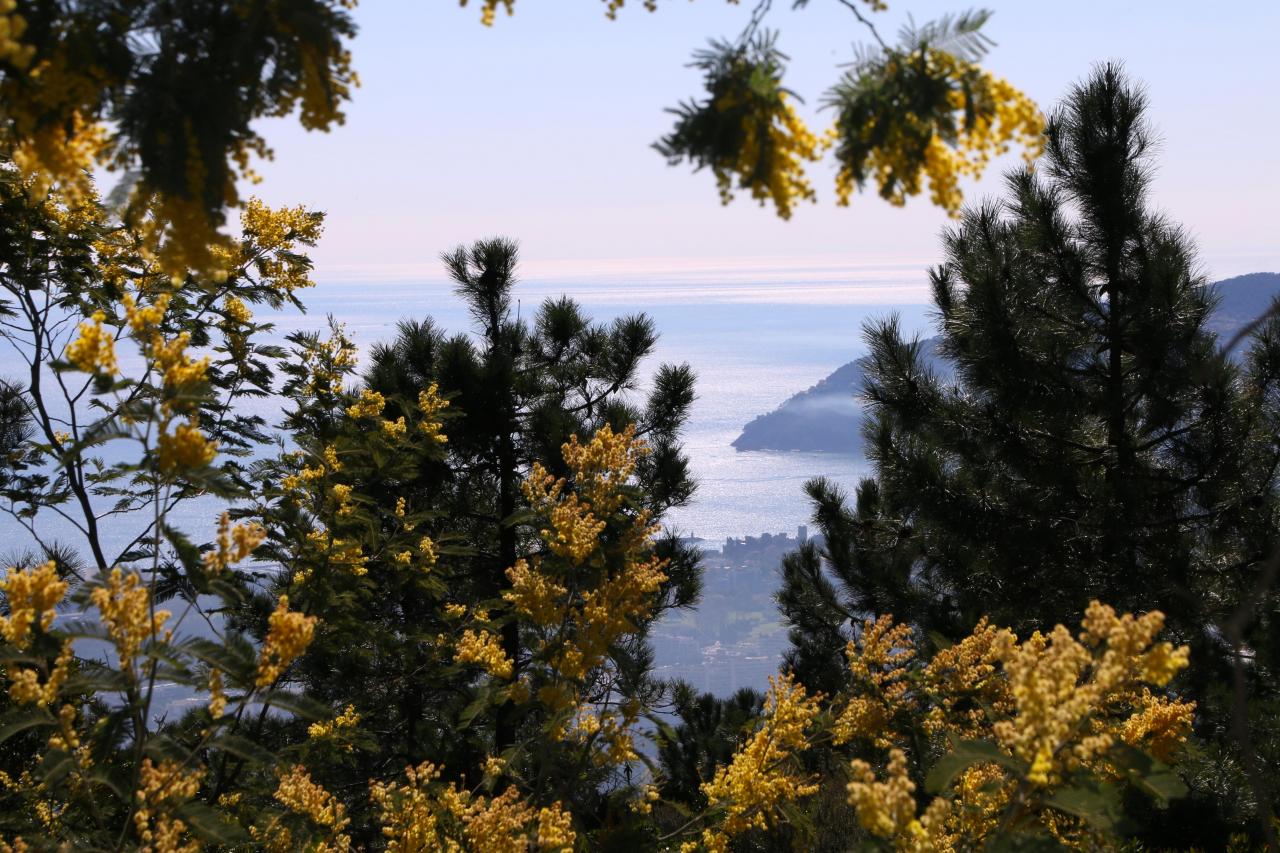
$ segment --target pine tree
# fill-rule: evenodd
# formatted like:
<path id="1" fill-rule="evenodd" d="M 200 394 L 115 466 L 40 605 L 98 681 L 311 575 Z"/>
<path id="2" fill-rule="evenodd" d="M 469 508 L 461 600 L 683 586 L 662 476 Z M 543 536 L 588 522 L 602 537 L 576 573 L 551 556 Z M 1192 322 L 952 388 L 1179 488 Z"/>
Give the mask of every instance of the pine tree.
<path id="1" fill-rule="evenodd" d="M 717 768 L 729 761 L 745 734 L 750 732 L 760 716 L 764 696 L 752 688 L 741 688 L 728 698 L 719 698 L 709 693 L 697 693 L 690 686 L 681 684 L 672 697 L 673 712 L 679 719 L 678 725 L 660 730 L 658 738 L 658 754 L 662 768 L 661 796 L 666 800 L 679 803 L 692 811 L 706 809 L 707 797 L 700 787 L 701 783 L 713 777 Z"/>
<path id="2" fill-rule="evenodd" d="M 640 475 L 648 507 L 657 516 L 688 499 L 694 488 L 676 438 L 693 399 L 693 374 L 687 365 L 659 367 L 643 409 L 628 398 L 638 385 L 641 361 L 652 353 L 658 339 L 652 320 L 642 315 L 623 317 L 608 325 L 592 323 L 568 297 L 545 301 L 528 324 L 513 316 L 511 303 L 519 248 L 513 241 L 499 238 L 459 247 L 442 258 L 475 323 L 479 346 L 466 336 L 448 337 L 431 323 L 402 323 L 394 342 L 374 349 L 367 385 L 391 398 L 412 399 L 433 381 L 452 395 L 460 415 L 451 422 L 447 483 L 441 483 L 450 501 L 446 514 L 474 551 L 465 574 L 479 599 L 496 597 L 509 583 L 505 571 L 534 547 L 529 531 L 519 525 L 517 513 L 528 509 L 519 484 L 533 463 L 541 460 L 556 476 L 564 473 L 559 447 L 573 435 L 587 436 L 606 423 L 619 432 L 632 422 L 651 449 Z M 675 587 L 682 602 L 692 601 L 697 589 L 690 556 L 681 554 Z M 520 660 L 520 641 L 514 621 L 504 633 L 503 644 L 510 659 Z M 499 745 L 509 745 L 510 728 L 499 724 Z"/>
<path id="3" fill-rule="evenodd" d="M 1249 655 L 1248 692 L 1255 702 L 1274 700 L 1276 593 L 1253 602 L 1253 627 L 1242 647 L 1232 647 L 1222 628 L 1254 591 L 1265 562 L 1277 546 L 1277 351 L 1275 326 L 1265 328 L 1241 362 L 1230 360 L 1206 325 L 1214 304 L 1188 235 L 1149 204 L 1153 144 L 1143 93 L 1108 65 L 1073 90 L 1045 126 L 1046 155 L 1036 169 L 1008 175 L 1006 199 L 972 208 L 944 238 L 946 260 L 931 273 L 942 354 L 955 374 L 946 380 L 920 358 L 920 343 L 906 340 L 893 318 L 867 327 L 869 417 L 865 427 L 874 477 L 860 486 L 852 508 L 840 490 L 821 480 L 808 485 L 826 547 L 790 556 L 779 601 L 792 626 L 791 662 L 803 680 L 828 690 L 840 676 L 833 644 L 866 614 L 891 612 L 940 641 L 957 637 L 984 615 L 1021 632 L 1074 623 L 1092 598 L 1128 611 L 1163 610 L 1173 637 L 1193 647 L 1190 691 L 1211 719 L 1229 717 L 1223 692 L 1235 655 Z"/>
<path id="4" fill-rule="evenodd" d="M 323 620 L 306 658 L 295 667 L 296 685 L 331 709 L 352 705 L 361 718 L 360 731 L 380 733 L 330 764 L 326 786 L 337 789 L 391 768 L 431 761 L 470 787 L 486 775 L 487 757 L 511 758 L 522 747 L 546 737 L 551 720 L 543 703 L 505 700 L 477 677 L 477 667 L 457 666 L 450 646 L 437 639 L 458 628 L 442 599 L 501 627 L 501 653 L 515 666 L 502 683 L 514 684 L 530 660 L 533 629 L 502 596 L 513 587 L 508 571 L 522 560 L 542 559 L 546 545 L 523 484 L 537 462 L 558 478 L 569 473 L 560 448 L 575 435 L 585 441 L 606 425 L 620 435 L 630 424 L 648 447 L 636 473 L 636 507 L 658 522 L 666 510 L 687 500 L 694 488 L 677 438 L 693 398 L 693 373 L 687 366 L 660 365 L 640 397 L 641 366 L 658 341 L 652 320 L 640 315 L 594 324 L 570 298 L 546 300 L 528 320 L 517 316 L 513 302 L 518 249 L 513 241 L 494 238 L 452 251 L 442 258 L 475 322 L 474 334 L 448 334 L 430 319 L 402 322 L 393 341 L 373 347 L 362 387 L 344 390 L 328 405 L 304 406 L 289 419 L 294 439 L 319 459 L 332 447 L 345 483 L 364 501 L 334 520 L 350 530 L 368 518 L 365 534 L 340 533 L 344 541 L 361 542 L 366 575 L 341 572 L 323 586 L 318 575 L 303 586 Z M 665 609 L 694 604 L 700 589 L 696 555 L 668 536 L 655 546 L 667 576 L 651 618 L 618 640 L 590 701 L 648 706 L 663 688 L 648 676 L 653 659 L 644 634 Z M 536 779 L 535 795 L 570 803 L 585 818 L 604 807 L 609 768 L 563 766 L 564 757 L 544 750 L 530 759 L 525 748 L 524 778 Z M 381 434 L 422 417 L 421 396 L 447 398 L 439 452 L 419 452 Z M 428 573 L 407 571 L 395 562 L 400 546 L 384 546 L 403 527 L 412 543 L 425 536 L 435 553 Z M 274 531 L 309 525 L 283 502 L 266 511 Z M 276 548 L 284 565 L 306 551 L 283 533 Z M 378 416 L 353 422 L 351 401 L 370 400 Z M 297 336 L 298 351 L 336 350 L 309 336 Z M 246 619 L 261 632 L 267 598 Z M 299 374 L 298 390 L 312 384 L 310 369 Z"/>

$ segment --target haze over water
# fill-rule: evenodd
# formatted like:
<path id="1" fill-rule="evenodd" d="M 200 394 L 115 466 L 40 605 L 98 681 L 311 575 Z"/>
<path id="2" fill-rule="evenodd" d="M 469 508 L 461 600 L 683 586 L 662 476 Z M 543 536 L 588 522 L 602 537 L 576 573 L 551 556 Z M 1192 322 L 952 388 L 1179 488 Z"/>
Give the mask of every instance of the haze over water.
<path id="1" fill-rule="evenodd" d="M 653 319 L 660 336 L 657 352 L 641 366 L 645 381 L 662 362 L 688 362 L 697 373 L 696 398 L 683 438 L 698 488 L 691 505 L 671 512 L 665 521 L 679 532 L 720 544 L 725 537 L 788 531 L 809 520 L 809 510 L 801 488 L 810 477 L 823 474 L 851 487 L 865 470 L 863 458 L 836 454 L 736 452 L 730 445 L 745 423 L 865 352 L 860 331 L 865 320 L 897 312 L 908 330 L 924 329 L 927 321 L 926 262 L 877 259 L 868 261 L 820 260 L 803 267 L 781 266 L 764 259 L 746 259 L 712 267 L 673 267 L 625 262 L 574 270 L 573 265 L 557 264 L 553 274 L 531 265 L 515 292 L 521 314 L 528 319 L 544 299 L 567 295 L 577 300 L 586 314 L 599 322 L 642 311 Z M 419 269 L 341 270 L 341 278 L 317 269 L 317 287 L 299 292 L 308 312 L 258 310 L 256 319 L 276 323 L 275 342 L 296 329 L 326 329 L 328 314 L 343 323 L 364 358 L 373 344 L 393 338 L 398 320 L 431 318 L 451 333 L 471 330 L 471 320 L 436 265 Z M 197 542 L 212 535 L 221 504 L 209 497 L 183 503 L 171 518 Z M 142 525 L 117 516 L 103 531 L 108 552 L 125 546 Z M 240 401 L 274 425 L 282 415 L 280 399 Z M 10 517 L 0 518 L 0 534 L 19 551 L 30 538 Z M 47 513 L 40 525 L 68 543 L 79 543 L 78 537 Z M 135 443 L 114 443 L 102 449 L 110 461 L 138 452 Z M 133 367 L 127 350 L 120 353 L 126 371 Z"/>
<path id="2" fill-rule="evenodd" d="M 833 454 L 756 452 L 738 453 L 730 445 L 745 423 L 820 380 L 837 367 L 865 353 L 860 330 L 866 320 L 897 312 L 907 330 L 924 330 L 927 322 L 925 262 L 881 261 L 859 264 L 824 260 L 802 268 L 772 266 L 766 261 L 747 261 L 713 269 L 686 268 L 680 271 L 617 267 L 576 274 L 559 264 L 555 275 L 533 275 L 515 288 L 522 315 L 530 317 L 544 298 L 567 295 L 577 300 L 586 314 L 599 322 L 642 311 L 654 319 L 660 338 L 656 354 L 642 365 L 646 378 L 662 362 L 688 362 L 697 373 L 697 396 L 683 438 L 699 488 L 691 505 L 671 512 L 666 520 L 681 533 L 720 543 L 726 537 L 793 530 L 810 516 L 801 486 L 812 476 L 824 475 L 851 486 L 867 468 L 862 457 Z M 309 314 L 274 317 L 280 328 L 323 328 L 328 313 L 342 321 L 364 355 L 373 343 L 391 338 L 398 320 L 430 317 L 450 332 L 469 330 L 470 320 L 447 283 L 437 275 L 419 277 L 408 271 L 389 280 L 324 281 L 303 295 Z"/>

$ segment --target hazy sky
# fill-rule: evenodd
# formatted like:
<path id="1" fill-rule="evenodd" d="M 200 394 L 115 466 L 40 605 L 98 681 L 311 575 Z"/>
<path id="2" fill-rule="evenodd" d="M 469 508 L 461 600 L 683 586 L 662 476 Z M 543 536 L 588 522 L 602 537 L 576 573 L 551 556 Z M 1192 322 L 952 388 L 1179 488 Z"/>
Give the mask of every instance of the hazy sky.
<path id="1" fill-rule="evenodd" d="M 263 125 L 278 158 L 261 169 L 266 181 L 254 191 L 273 203 L 301 203 L 328 212 L 327 233 L 315 256 L 321 281 L 438 276 L 440 250 L 483 236 L 502 234 L 520 238 L 529 277 L 642 275 L 647 271 L 738 269 L 926 264 L 937 260 L 937 235 L 946 217 L 922 198 L 899 210 L 871 195 L 857 196 L 849 209 L 834 206 L 830 161 L 811 169 L 819 203 L 801 205 L 788 223 L 744 197 L 722 208 L 710 174 L 671 167 L 649 146 L 671 126 L 664 108 L 699 93 L 698 74 L 684 65 L 708 37 L 737 35 L 750 13 L 751 0 L 734 7 L 721 0 L 662 0 L 652 15 L 634 0 L 610 23 L 597 0 L 516 0 L 516 14 L 484 29 L 476 5 L 464 9 L 449 0 L 365 0 L 355 13 L 361 30 L 352 47 L 363 87 L 356 91 L 346 125 L 329 134 L 305 133 L 293 120 Z M 1156 202 L 1198 239 L 1207 271 L 1215 277 L 1280 268 L 1280 97 L 1279 0 L 1122 2 L 1118 0 L 994 0 L 988 33 L 999 42 L 984 64 L 1019 85 L 1046 109 L 1096 62 L 1119 58 L 1149 90 L 1152 117 L 1162 141 L 1155 187 Z M 807 100 L 803 113 L 817 130 L 832 119 L 816 105 L 865 32 L 835 0 L 812 0 L 808 9 L 792 11 L 790 0 L 777 0 L 767 24 L 781 30 L 780 47 L 792 57 L 786 82 Z M 890 0 L 890 11 L 875 18 L 890 35 L 911 11 L 918 21 L 965 8 L 961 2 Z M 996 168 L 981 185 L 965 187 L 970 201 L 998 189 Z"/>

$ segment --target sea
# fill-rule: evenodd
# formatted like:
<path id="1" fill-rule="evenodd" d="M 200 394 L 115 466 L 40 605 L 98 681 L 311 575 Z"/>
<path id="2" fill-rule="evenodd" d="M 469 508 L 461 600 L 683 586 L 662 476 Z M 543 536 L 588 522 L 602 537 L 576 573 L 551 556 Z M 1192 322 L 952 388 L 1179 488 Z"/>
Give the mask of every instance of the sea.
<path id="1" fill-rule="evenodd" d="M 861 336 L 864 323 L 896 314 L 907 333 L 929 334 L 925 263 L 888 259 L 853 259 L 796 265 L 753 262 L 672 268 L 625 264 L 564 266 L 536 272 L 517 285 L 514 295 L 519 313 L 530 318 L 543 300 L 568 295 L 578 301 L 587 315 L 600 322 L 641 312 L 652 318 L 661 336 L 655 353 L 642 367 L 639 396 L 661 363 L 688 363 L 696 373 L 696 398 L 682 439 L 698 487 L 689 505 L 670 511 L 663 522 L 677 534 L 703 540 L 703 548 L 716 549 L 728 538 L 793 532 L 811 518 L 802 485 L 819 474 L 851 489 L 868 470 L 861 456 L 825 453 L 737 451 L 730 445 L 744 425 L 867 351 Z M 299 292 L 308 310 L 258 311 L 257 320 L 274 322 L 276 339 L 295 330 L 325 330 L 331 317 L 342 323 L 364 358 L 373 344 L 393 338 L 397 321 L 430 317 L 446 330 L 464 332 L 472 327 L 465 307 L 439 272 L 408 270 L 349 270 L 330 276 L 319 275 L 316 287 Z M 169 521 L 197 542 L 211 540 L 222 505 L 210 497 L 182 504 Z M 710 686 L 721 665 L 712 660 L 686 662 L 670 642 L 659 642 L 658 661 L 692 681 Z M 0 559 L 10 564 L 33 549 L 33 537 L 10 516 L 0 516 Z M 138 531 L 140 522 L 118 515 L 104 526 L 104 544 L 110 554 L 123 549 Z M 76 532 L 55 518 L 41 517 L 41 534 L 72 545 Z M 761 686 L 775 665 L 766 660 L 758 672 L 728 686 Z M 254 402 L 269 422 L 279 417 L 280 400 Z M 0 355 L 0 375 L 16 374 L 19 361 L 12 352 Z M 764 654 L 775 656 L 782 636 L 778 625 Z M 164 707 L 192 700 L 185 692 L 175 689 Z M 109 460 L 130 449 L 107 447 L 102 454 Z M 122 356 L 121 365 L 128 372 L 132 361 Z"/>
<path id="2" fill-rule="evenodd" d="M 599 322 L 641 312 L 652 318 L 660 335 L 656 352 L 641 369 L 646 380 L 661 363 L 688 363 L 697 374 L 696 398 L 682 439 L 698 486 L 690 505 L 669 512 L 665 522 L 682 535 L 706 540 L 712 546 L 728 537 L 792 531 L 809 520 L 810 512 L 801 487 L 818 474 L 850 487 L 868 470 L 861 456 L 825 453 L 737 451 L 730 445 L 746 423 L 866 352 L 861 330 L 868 321 L 896 314 L 906 331 L 929 333 L 925 263 L 890 259 L 816 262 L 806 266 L 759 263 L 668 269 L 604 268 L 543 273 L 517 284 L 518 311 L 530 317 L 542 300 L 567 295 L 578 301 L 586 314 Z M 363 353 L 374 343 L 392 336 L 398 319 L 431 317 L 447 330 L 468 330 L 469 317 L 447 281 L 427 275 L 415 280 L 402 273 L 396 278 L 326 282 L 303 294 L 309 314 L 272 318 L 282 328 L 323 328 L 329 314 L 340 320 Z"/>
<path id="3" fill-rule="evenodd" d="M 814 384 L 841 365 L 866 353 L 861 329 L 869 321 L 896 314 L 907 332 L 930 333 L 926 262 L 891 258 L 819 259 L 807 264 L 756 259 L 697 265 L 664 261 L 557 264 L 536 268 L 515 286 L 516 311 L 530 318 L 543 300 L 567 295 L 577 300 L 587 315 L 601 322 L 641 312 L 652 318 L 660 335 L 655 354 L 642 366 L 638 396 L 661 363 L 688 363 L 696 373 L 696 398 L 682 438 L 698 488 L 690 504 L 670 512 L 664 522 L 680 535 L 701 539 L 712 547 L 730 537 L 794 531 L 811 516 L 801 487 L 818 474 L 851 488 L 868 469 L 860 456 L 824 453 L 737 451 L 730 445 L 746 423 Z M 325 330 L 331 317 L 341 322 L 364 356 L 375 343 L 393 338 L 398 321 L 431 317 L 446 330 L 464 332 L 472 327 L 467 311 L 439 269 L 319 269 L 316 286 L 299 292 L 307 310 L 257 311 L 257 320 L 274 322 L 277 341 L 293 330 Z M 206 541 L 222 508 L 204 498 L 182 506 L 172 520 L 196 541 Z M 0 516 L 0 560 L 30 550 L 31 536 L 11 516 Z M 136 531 L 136 522 L 116 515 L 104 529 L 107 551 L 125 547 Z M 40 522 L 53 538 L 74 544 L 75 532 L 53 517 Z M 15 379 L 22 364 L 17 352 L 0 352 L 0 375 Z M 279 417 L 279 400 L 251 402 L 269 422 Z M 108 446 L 101 453 L 109 462 L 133 449 Z M 133 360 L 122 350 L 121 368 L 129 371 Z"/>

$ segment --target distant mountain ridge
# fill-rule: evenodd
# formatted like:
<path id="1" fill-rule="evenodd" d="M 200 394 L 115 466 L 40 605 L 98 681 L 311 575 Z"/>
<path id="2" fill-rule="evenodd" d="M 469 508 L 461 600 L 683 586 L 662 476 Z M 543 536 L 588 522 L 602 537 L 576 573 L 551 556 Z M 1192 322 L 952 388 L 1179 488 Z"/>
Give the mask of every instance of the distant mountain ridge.
<path id="1" fill-rule="evenodd" d="M 747 424 L 731 445 L 739 451 L 794 451 L 857 454 L 862 452 L 861 424 L 863 404 L 857 399 L 864 382 L 864 357 L 843 365 L 813 386 L 792 396 L 771 412 L 760 415 Z M 1220 301 L 1207 325 L 1223 342 L 1266 310 L 1280 293 L 1280 273 L 1258 272 L 1226 279 L 1213 284 Z M 929 361 L 937 363 L 937 337 L 923 340 L 924 356 Z"/>

